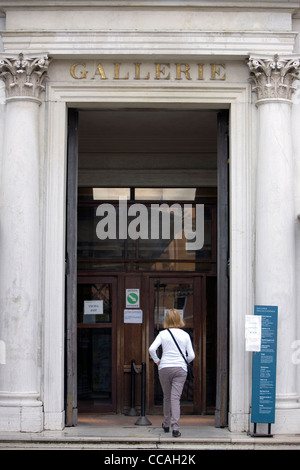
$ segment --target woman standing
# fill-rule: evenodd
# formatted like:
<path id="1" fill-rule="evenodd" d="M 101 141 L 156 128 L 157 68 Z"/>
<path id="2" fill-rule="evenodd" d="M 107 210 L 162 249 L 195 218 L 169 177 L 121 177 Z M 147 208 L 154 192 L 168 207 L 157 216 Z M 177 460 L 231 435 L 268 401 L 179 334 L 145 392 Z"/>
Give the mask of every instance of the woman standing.
<path id="1" fill-rule="evenodd" d="M 187 366 L 174 341 L 168 329 L 171 329 L 172 333 L 175 338 L 177 343 L 189 363 L 195 358 L 195 356 L 190 337 L 186 332 L 180 329 L 184 326 L 184 322 L 181 317 L 179 311 L 175 309 L 171 309 L 166 313 L 164 321 L 164 330 L 160 332 L 151 345 L 149 351 L 151 357 L 158 367 L 159 378 L 163 392 L 163 398 L 164 420 L 162 426 L 165 432 L 169 432 L 170 424 L 172 428 L 173 437 L 178 437 L 182 434 L 179 431 L 180 407 L 180 400 L 187 373 Z M 162 346 L 162 355 L 161 360 L 157 355 L 157 349 Z"/>

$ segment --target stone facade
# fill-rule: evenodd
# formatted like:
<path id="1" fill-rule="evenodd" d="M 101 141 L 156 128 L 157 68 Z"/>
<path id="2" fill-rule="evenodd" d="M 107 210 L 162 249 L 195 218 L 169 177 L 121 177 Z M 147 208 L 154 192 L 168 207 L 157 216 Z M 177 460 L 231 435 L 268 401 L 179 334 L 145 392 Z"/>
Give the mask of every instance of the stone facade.
<path id="1" fill-rule="evenodd" d="M 146 106 L 150 104 L 230 108 L 230 303 L 229 430 L 246 431 L 250 430 L 251 355 L 245 351 L 244 331 L 246 314 L 252 313 L 254 304 L 279 305 L 277 396 L 275 433 L 300 433 L 300 374 L 299 369 L 300 309 L 300 184 L 299 123 L 300 3 L 277 1 L 268 2 L 218 1 L 144 0 L 122 1 L 52 1 L 0 0 L 2 49 L 0 56 L 1 97 L 0 108 L 1 161 L 0 314 L 0 430 L 38 432 L 44 429 L 63 429 L 65 421 L 64 398 L 64 321 L 66 136 L 67 106 L 122 105 Z"/>

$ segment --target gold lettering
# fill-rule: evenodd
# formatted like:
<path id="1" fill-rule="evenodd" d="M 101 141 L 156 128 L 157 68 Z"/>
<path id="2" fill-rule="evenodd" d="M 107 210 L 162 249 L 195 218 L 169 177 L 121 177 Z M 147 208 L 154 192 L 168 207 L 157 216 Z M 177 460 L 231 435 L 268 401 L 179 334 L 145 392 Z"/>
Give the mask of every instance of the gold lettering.
<path id="1" fill-rule="evenodd" d="M 98 75 L 99 74 L 101 78 L 102 79 L 106 80 L 107 78 L 105 74 L 104 70 L 100 62 L 97 66 L 95 73 L 95 75 Z"/>
<path id="2" fill-rule="evenodd" d="M 97 75 L 102 80 L 149 80 L 153 78 L 156 80 L 204 80 L 223 81 L 227 79 L 226 74 L 226 64 L 213 63 L 209 64 L 205 63 L 194 63 L 190 64 L 186 63 L 154 63 L 154 78 L 152 72 L 147 65 L 142 62 L 127 63 L 115 63 L 108 66 L 105 61 L 105 67 L 109 67 L 107 71 L 100 62 L 97 64 L 94 72 L 94 76 L 90 76 L 86 63 L 80 62 L 71 65 L 70 70 L 70 74 L 73 79 L 80 80 L 89 78 L 94 79 Z M 114 67 L 113 76 L 111 76 L 109 71 L 112 66 Z"/>
<path id="3" fill-rule="evenodd" d="M 125 77 L 121 77 L 119 76 L 120 68 L 120 63 L 116 63 L 114 64 L 115 68 L 114 79 L 129 79 L 129 71 Z"/>
<path id="4" fill-rule="evenodd" d="M 204 79 L 203 76 L 203 64 L 198 64 L 198 80 L 202 80 Z"/>
<path id="5" fill-rule="evenodd" d="M 166 71 L 165 72 L 165 67 L 160 68 L 162 67 L 160 66 L 166 65 L 164 66 L 170 67 L 170 64 L 166 63 L 168 64 L 155 63 L 155 71 L 156 69 L 155 78 L 156 80 L 160 80 L 161 78 L 160 74 L 161 74 L 165 75 Z M 161 79 L 168 80 L 170 79 L 170 73 L 165 77 Z"/>
<path id="6" fill-rule="evenodd" d="M 135 63 L 135 77 L 133 77 L 137 80 L 141 79 L 140 74 L 140 68 L 141 64 L 139 63 Z M 142 80 L 148 80 L 150 77 L 150 72 L 148 72 L 148 73 L 144 78 L 143 76 Z"/>
<path id="7" fill-rule="evenodd" d="M 70 71 L 71 76 L 75 79 L 85 79 L 87 75 L 88 71 L 84 70 L 82 70 L 78 73 L 82 74 L 79 76 L 76 75 L 76 68 L 79 66 L 86 67 L 86 64 L 82 63 L 76 63 L 72 65 Z"/>
<path id="8" fill-rule="evenodd" d="M 189 64 L 181 64 L 177 63 L 176 66 L 176 80 L 181 80 L 181 74 L 184 73 L 187 80 L 191 80 L 190 74 L 189 72 L 190 68 Z M 181 66 L 185 66 L 185 69 L 183 70 L 181 70 Z"/>
<path id="9" fill-rule="evenodd" d="M 211 64 L 211 80 L 224 80 L 226 79 L 225 66 L 224 64 Z M 224 75 L 221 75 L 222 74 Z"/>

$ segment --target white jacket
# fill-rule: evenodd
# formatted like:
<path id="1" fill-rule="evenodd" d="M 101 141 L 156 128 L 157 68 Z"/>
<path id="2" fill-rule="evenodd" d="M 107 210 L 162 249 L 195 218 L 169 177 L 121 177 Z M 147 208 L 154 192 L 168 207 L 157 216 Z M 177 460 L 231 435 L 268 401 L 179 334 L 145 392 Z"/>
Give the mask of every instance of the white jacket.
<path id="1" fill-rule="evenodd" d="M 185 370 L 187 370 L 187 366 L 174 341 L 168 330 L 166 329 L 159 333 L 149 348 L 149 353 L 154 362 L 157 363 L 160 361 L 158 368 L 159 370 L 165 367 L 181 367 Z M 188 333 L 178 328 L 172 328 L 170 329 L 182 352 L 186 357 L 187 361 L 190 362 L 195 358 L 195 354 L 192 345 L 190 337 Z M 162 345 L 162 355 L 161 360 L 157 355 L 157 349 Z"/>

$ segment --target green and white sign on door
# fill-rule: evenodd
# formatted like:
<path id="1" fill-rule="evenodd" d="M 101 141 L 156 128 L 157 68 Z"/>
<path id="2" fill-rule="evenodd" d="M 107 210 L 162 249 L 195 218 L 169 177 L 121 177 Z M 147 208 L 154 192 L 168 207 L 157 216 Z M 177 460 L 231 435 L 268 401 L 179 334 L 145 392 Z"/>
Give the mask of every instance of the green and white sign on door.
<path id="1" fill-rule="evenodd" d="M 140 304 L 140 294 L 139 289 L 126 289 L 126 308 L 139 308 Z"/>

